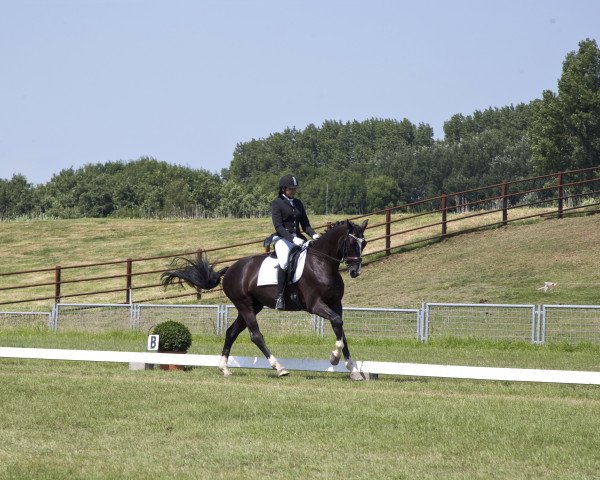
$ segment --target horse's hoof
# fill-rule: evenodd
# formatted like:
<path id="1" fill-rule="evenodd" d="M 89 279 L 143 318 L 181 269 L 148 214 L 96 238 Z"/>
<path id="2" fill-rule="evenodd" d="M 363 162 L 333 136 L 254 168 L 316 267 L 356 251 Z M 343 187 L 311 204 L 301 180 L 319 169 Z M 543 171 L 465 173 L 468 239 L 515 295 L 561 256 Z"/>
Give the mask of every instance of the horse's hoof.
<path id="1" fill-rule="evenodd" d="M 361 372 L 357 371 L 353 371 L 350 375 L 350 379 L 354 381 L 361 381 L 365 380 L 365 378 Z"/>
<path id="2" fill-rule="evenodd" d="M 287 369 L 283 368 L 281 368 L 281 369 L 277 371 L 277 376 L 280 377 L 286 376 L 289 375 L 289 371 Z"/>
<path id="3" fill-rule="evenodd" d="M 232 375 L 232 372 L 226 367 L 224 368 L 219 368 L 220 371 L 224 377 L 228 377 Z"/>
<path id="4" fill-rule="evenodd" d="M 334 366 L 338 365 L 340 360 L 340 357 L 336 356 L 335 353 L 336 352 L 332 352 L 330 356 L 330 364 Z"/>

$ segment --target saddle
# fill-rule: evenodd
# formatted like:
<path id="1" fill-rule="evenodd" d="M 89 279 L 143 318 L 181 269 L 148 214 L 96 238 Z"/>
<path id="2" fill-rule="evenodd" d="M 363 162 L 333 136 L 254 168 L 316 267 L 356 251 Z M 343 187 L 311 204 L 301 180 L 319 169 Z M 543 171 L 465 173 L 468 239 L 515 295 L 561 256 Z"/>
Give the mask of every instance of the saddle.
<path id="1" fill-rule="evenodd" d="M 296 246 L 290 250 L 290 255 L 286 272 L 286 283 L 289 294 L 296 289 L 296 285 L 303 273 L 305 264 L 307 252 L 305 246 Z M 277 271 L 279 267 L 275 253 L 266 256 L 261 264 L 257 280 L 257 286 L 277 285 Z"/>
<path id="2" fill-rule="evenodd" d="M 287 285 L 293 284 L 294 276 L 298 266 L 299 257 L 302 250 L 301 246 L 294 245 L 290 250 L 288 260 L 288 266 L 286 270 L 286 281 Z M 276 251 L 272 251 L 269 256 L 270 258 L 277 259 Z"/>
<path id="3" fill-rule="evenodd" d="M 303 249 L 302 246 L 297 245 L 293 245 L 290 250 L 288 259 L 287 276 L 286 274 L 287 282 L 286 280 L 287 285 L 293 284 L 294 277 L 298 264 L 299 256 Z M 263 246 L 266 248 L 270 246 L 273 242 L 273 238 L 277 234 L 272 234 L 263 240 Z M 276 253 L 273 249 L 269 256 L 276 259 L 277 257 Z M 303 235 L 299 235 L 299 237 L 306 241 L 306 239 Z"/>

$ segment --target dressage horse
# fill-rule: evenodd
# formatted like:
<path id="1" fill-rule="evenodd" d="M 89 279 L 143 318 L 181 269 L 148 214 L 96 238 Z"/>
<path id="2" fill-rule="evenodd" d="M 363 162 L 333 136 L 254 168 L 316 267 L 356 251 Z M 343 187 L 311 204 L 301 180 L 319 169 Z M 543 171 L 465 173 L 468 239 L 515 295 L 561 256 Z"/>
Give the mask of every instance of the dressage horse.
<path id="1" fill-rule="evenodd" d="M 306 248 L 307 254 L 303 273 L 294 289 L 286 288 L 285 310 L 303 310 L 330 320 L 336 339 L 336 345 L 330 356 L 331 365 L 338 365 L 342 352 L 352 380 L 364 379 L 352 360 L 343 328 L 342 313 L 342 299 L 344 292 L 344 284 L 338 268 L 343 261 L 347 264 L 350 277 L 355 278 L 360 274 L 362 259 L 361 255 L 367 243 L 364 237 L 368 219 L 359 226 L 349 220 L 339 222 L 329 227 L 319 239 L 310 242 Z M 176 282 L 207 290 L 214 288 L 222 281 L 223 291 L 237 308 L 238 316 L 227 330 L 219 368 L 225 377 L 231 375 L 227 363 L 231 348 L 237 337 L 247 327 L 251 338 L 280 377 L 289 373 L 271 353 L 259 328 L 256 316 L 266 306 L 274 309 L 277 285 L 257 286 L 257 280 L 260 268 L 265 256 L 262 254 L 243 258 L 219 271 L 215 271 L 212 265 L 201 259 L 194 261 L 186 260 L 187 264 L 162 274 L 161 279 L 165 287 Z M 291 289 L 298 295 L 294 302 L 290 296 Z"/>

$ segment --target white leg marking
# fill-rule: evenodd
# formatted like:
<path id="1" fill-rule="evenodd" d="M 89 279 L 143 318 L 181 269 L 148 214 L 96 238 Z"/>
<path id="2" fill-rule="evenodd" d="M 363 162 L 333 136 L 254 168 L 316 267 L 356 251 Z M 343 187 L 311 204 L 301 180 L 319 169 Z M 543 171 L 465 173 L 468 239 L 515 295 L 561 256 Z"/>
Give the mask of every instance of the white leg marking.
<path id="1" fill-rule="evenodd" d="M 354 381 L 361 381 L 365 379 L 365 378 L 354 363 L 350 357 L 346 361 L 346 368 L 351 371 L 350 378 Z"/>
<path id="2" fill-rule="evenodd" d="M 232 375 L 232 373 L 229 369 L 227 365 L 228 359 L 228 357 L 224 356 L 222 356 L 218 367 L 224 376 L 228 376 Z"/>
<path id="3" fill-rule="evenodd" d="M 336 341 L 335 349 L 332 353 L 336 358 L 340 358 L 341 356 L 342 351 L 343 347 L 343 341 L 339 340 L 341 341 Z"/>
<path id="4" fill-rule="evenodd" d="M 350 357 L 346 360 L 345 364 L 347 369 L 353 372 L 358 372 L 358 369 L 356 365 Z"/>
<path id="5" fill-rule="evenodd" d="M 268 360 L 272 368 L 277 371 L 277 373 L 279 377 L 284 376 L 289 374 L 289 373 L 277 360 L 273 355 L 271 355 Z"/>

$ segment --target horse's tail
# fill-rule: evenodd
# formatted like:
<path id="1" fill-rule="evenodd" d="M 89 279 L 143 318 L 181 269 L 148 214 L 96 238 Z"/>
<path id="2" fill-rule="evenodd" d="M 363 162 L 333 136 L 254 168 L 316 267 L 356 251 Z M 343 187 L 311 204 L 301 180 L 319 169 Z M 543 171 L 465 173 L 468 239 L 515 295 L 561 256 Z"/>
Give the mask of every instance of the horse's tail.
<path id="1" fill-rule="evenodd" d="M 207 260 L 198 258 L 195 262 L 188 259 L 179 257 L 175 259 L 173 263 L 177 268 L 173 270 L 164 272 L 161 276 L 161 282 L 166 287 L 177 282 L 181 285 L 185 283 L 193 287 L 200 288 L 206 290 L 210 290 L 219 285 L 221 277 L 225 274 L 229 267 L 216 271 L 214 270 L 213 266 L 209 264 Z"/>

